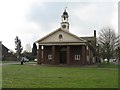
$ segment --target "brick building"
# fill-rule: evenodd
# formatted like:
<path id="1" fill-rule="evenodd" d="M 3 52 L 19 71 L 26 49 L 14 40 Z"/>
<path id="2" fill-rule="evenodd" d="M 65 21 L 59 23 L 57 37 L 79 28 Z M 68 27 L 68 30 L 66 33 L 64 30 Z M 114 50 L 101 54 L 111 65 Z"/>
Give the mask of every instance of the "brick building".
<path id="1" fill-rule="evenodd" d="M 17 60 L 16 56 L 5 46 L 1 43 L 3 42 L 0 42 L 0 60 L 5 61 L 13 61 Z"/>
<path id="2" fill-rule="evenodd" d="M 76 65 L 81 65 L 92 64 L 96 62 L 95 50 L 96 46 L 96 32 L 94 29 L 94 35 L 91 37 L 78 37 L 78 36 L 71 33 L 70 34 L 69 29 L 68 14 L 65 9 L 61 18 L 62 18 L 61 27 L 54 31 L 42 38 L 37 41 L 35 42 L 37 42 L 39 46 L 38 50 L 37 57 L 38 64 L 50 64 L 57 65 L 61 64 Z"/>

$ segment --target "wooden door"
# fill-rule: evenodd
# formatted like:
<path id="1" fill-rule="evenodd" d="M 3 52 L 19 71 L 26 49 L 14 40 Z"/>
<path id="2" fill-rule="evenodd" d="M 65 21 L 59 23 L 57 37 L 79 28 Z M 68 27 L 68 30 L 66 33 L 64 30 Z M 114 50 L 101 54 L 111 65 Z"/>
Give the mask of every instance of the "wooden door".
<path id="1" fill-rule="evenodd" d="M 61 51 L 60 54 L 60 64 L 66 64 L 67 62 L 67 52 L 65 51 Z"/>

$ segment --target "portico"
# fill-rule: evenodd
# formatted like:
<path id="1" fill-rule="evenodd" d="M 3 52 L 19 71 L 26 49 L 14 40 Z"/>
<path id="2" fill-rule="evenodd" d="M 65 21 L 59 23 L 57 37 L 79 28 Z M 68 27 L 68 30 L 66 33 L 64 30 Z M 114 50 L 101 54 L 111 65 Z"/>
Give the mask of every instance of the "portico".
<path id="1" fill-rule="evenodd" d="M 60 64 L 66 64 L 70 65 L 77 64 L 82 65 L 87 64 L 86 61 L 87 63 L 86 58 L 86 52 L 85 52 L 86 46 L 82 45 L 75 45 L 77 46 L 71 45 L 61 45 L 63 46 L 59 45 L 45 46 L 44 47 L 43 45 L 44 49 L 40 48 L 43 47 L 40 45 L 39 44 L 38 55 L 38 64 L 51 64 L 55 65 Z M 83 51 L 84 53 L 82 53 Z"/>

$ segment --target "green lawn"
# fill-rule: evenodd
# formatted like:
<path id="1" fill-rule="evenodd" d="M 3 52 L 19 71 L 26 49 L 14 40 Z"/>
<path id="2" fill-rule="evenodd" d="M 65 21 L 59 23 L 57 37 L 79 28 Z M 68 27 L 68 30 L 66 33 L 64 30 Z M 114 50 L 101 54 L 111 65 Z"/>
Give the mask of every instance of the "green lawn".
<path id="1" fill-rule="evenodd" d="M 50 66 L 32 65 L 27 64 L 25 65 L 21 65 L 17 64 L 19 65 L 3 65 L 2 70 L 2 82 L 3 88 L 117 88 L 118 86 L 118 70 L 114 68 L 106 68 L 88 67 L 66 67 L 54 66 Z"/>

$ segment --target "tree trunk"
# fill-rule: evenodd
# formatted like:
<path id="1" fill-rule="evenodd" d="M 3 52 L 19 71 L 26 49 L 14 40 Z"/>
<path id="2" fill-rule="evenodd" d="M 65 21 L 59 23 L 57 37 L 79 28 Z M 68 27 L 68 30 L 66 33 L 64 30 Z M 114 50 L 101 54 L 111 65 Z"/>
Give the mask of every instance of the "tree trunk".
<path id="1" fill-rule="evenodd" d="M 21 65 L 23 65 L 23 61 L 21 61 Z"/>
<path id="2" fill-rule="evenodd" d="M 107 59 L 107 63 L 109 63 L 110 59 L 108 57 Z"/>

